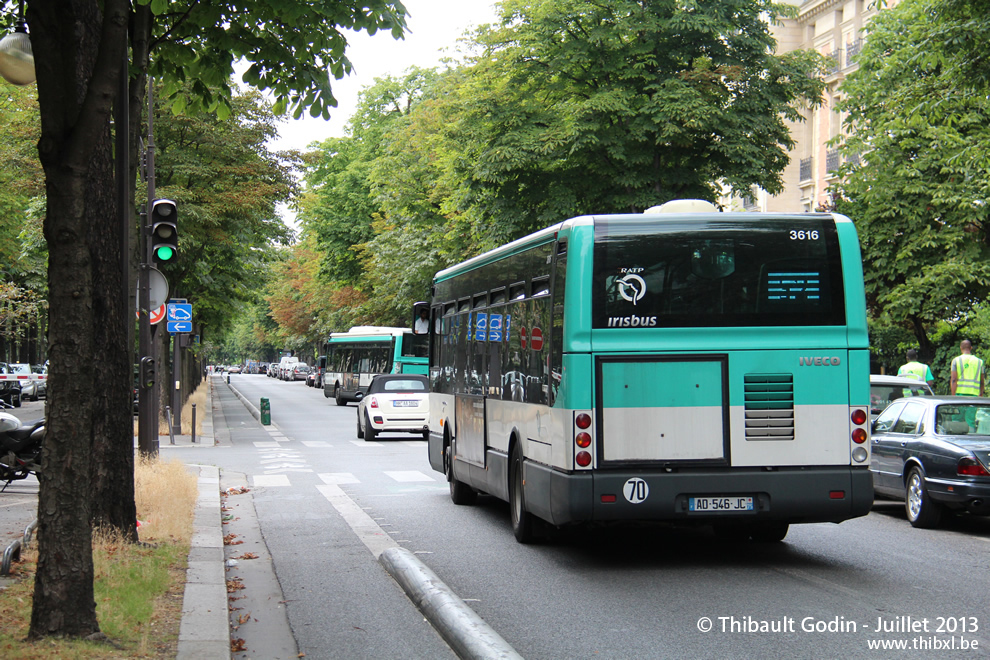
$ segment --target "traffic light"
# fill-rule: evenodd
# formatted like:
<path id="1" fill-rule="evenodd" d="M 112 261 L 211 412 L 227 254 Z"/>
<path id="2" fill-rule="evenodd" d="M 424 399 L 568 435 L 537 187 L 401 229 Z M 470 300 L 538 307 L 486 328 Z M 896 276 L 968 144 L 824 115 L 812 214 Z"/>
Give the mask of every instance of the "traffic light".
<path id="1" fill-rule="evenodd" d="M 174 262 L 177 258 L 178 250 L 177 216 L 176 205 L 174 201 L 166 199 L 157 199 L 152 202 L 151 221 L 151 244 L 153 261 L 158 264 L 165 264 Z"/>
<path id="2" fill-rule="evenodd" d="M 140 368 L 140 387 L 144 389 L 150 389 L 154 387 L 156 378 L 155 361 L 152 357 L 146 357 L 141 357 Z"/>

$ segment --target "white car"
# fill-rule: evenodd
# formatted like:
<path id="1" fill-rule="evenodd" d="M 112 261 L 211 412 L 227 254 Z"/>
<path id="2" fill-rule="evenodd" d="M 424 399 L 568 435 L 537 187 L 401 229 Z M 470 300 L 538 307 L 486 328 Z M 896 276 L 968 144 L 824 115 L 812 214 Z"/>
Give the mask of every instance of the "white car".
<path id="1" fill-rule="evenodd" d="M 892 401 L 902 397 L 917 396 L 932 396 L 933 392 L 926 382 L 905 377 L 889 375 L 870 375 L 871 420 L 875 420 Z"/>
<path id="2" fill-rule="evenodd" d="M 427 441 L 429 434 L 429 384 L 426 376 L 407 374 L 376 375 L 372 380 L 367 393 L 358 401 L 357 416 L 357 437 L 373 442 L 379 433 L 388 432 L 420 434 Z"/>

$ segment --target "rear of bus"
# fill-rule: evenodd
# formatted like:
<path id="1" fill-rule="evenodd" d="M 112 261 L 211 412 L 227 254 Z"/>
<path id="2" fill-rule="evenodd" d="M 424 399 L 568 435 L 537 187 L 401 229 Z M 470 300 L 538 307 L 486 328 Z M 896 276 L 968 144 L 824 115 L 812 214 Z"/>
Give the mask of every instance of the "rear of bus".
<path id="1" fill-rule="evenodd" d="M 783 215 L 704 212 L 592 217 L 567 227 L 560 234 L 569 241 L 564 312 L 562 404 L 573 412 L 573 470 L 567 470 L 567 497 L 554 498 L 548 517 L 558 523 L 570 520 L 658 520 L 737 523 L 837 522 L 869 513 L 873 495 L 869 464 L 869 357 L 861 258 L 855 228 L 846 217 L 830 214 Z M 592 244 L 593 259 L 579 259 L 577 246 Z"/>

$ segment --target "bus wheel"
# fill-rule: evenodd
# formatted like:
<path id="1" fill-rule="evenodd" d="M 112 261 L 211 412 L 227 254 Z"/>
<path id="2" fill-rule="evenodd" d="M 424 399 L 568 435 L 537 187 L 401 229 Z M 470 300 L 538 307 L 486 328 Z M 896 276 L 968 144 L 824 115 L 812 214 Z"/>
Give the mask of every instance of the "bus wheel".
<path id="1" fill-rule="evenodd" d="M 513 531 L 517 541 L 524 544 L 532 543 L 535 539 L 534 530 L 534 517 L 526 511 L 523 484 L 523 458 L 519 443 L 513 447 L 510 464 L 510 476 L 509 499 Z"/>
<path id="2" fill-rule="evenodd" d="M 782 541 L 788 532 L 789 528 L 789 523 L 766 523 L 755 526 L 751 531 L 751 537 L 754 542 L 763 543 L 774 543 Z"/>
<path id="3" fill-rule="evenodd" d="M 339 387 L 334 387 L 334 394 L 335 402 L 337 406 L 345 406 L 346 402 L 343 398 Z"/>
<path id="4" fill-rule="evenodd" d="M 444 465 L 452 502 L 456 505 L 471 505 L 476 501 L 477 493 L 469 486 L 459 481 L 454 477 L 452 465 L 453 455 L 452 442 L 445 445 L 445 458 Z"/>

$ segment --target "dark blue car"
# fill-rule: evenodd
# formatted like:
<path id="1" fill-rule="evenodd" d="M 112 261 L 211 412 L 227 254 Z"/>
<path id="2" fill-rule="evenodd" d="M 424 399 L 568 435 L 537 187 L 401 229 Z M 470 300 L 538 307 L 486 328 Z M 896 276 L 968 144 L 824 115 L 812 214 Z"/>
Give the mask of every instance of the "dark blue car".
<path id="1" fill-rule="evenodd" d="M 917 397 L 897 399 L 886 408 L 873 423 L 871 469 L 874 480 L 874 490 L 877 496 L 904 500 L 908 520 L 914 527 L 927 528 L 937 527 L 946 513 L 967 512 L 978 515 L 990 515 L 990 398 L 950 397 Z"/>

